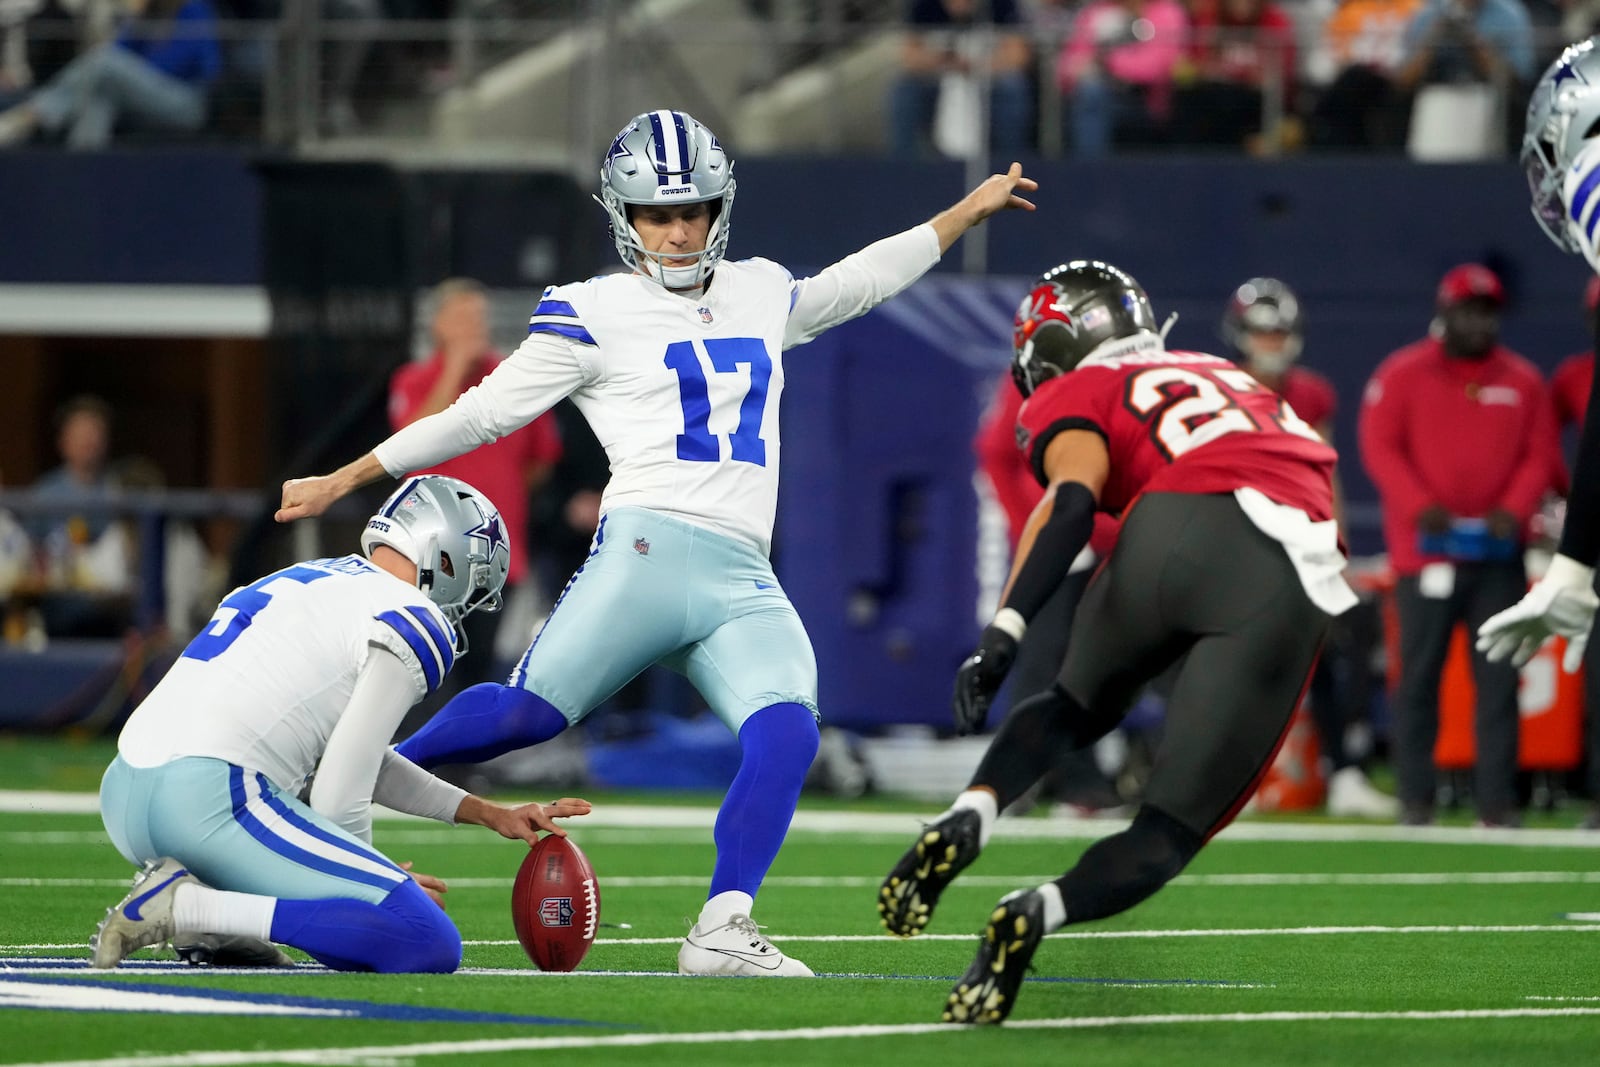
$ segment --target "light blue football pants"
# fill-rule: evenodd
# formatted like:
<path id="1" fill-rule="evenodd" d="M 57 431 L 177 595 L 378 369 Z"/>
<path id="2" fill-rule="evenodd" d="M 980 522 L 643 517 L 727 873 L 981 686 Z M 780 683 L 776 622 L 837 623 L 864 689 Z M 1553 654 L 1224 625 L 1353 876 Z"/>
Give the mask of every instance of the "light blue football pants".
<path id="1" fill-rule="evenodd" d="M 659 663 L 687 676 L 716 715 L 735 733 L 754 712 L 774 704 L 795 703 L 817 713 L 817 668 L 811 642 L 794 608 L 775 577 L 769 560 L 752 545 L 646 509 L 622 506 L 607 513 L 600 523 L 589 557 L 568 582 L 550 616 L 508 682 L 539 695 L 575 724 L 649 665 Z"/>

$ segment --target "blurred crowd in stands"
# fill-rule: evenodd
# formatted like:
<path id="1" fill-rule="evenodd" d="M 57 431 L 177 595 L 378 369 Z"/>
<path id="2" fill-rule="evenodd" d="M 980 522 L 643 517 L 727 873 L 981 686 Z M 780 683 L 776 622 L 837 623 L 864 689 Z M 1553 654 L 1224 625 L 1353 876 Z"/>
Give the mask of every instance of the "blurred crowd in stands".
<path id="1" fill-rule="evenodd" d="M 739 59 L 750 92 L 830 55 L 886 36 L 899 40 L 900 65 L 882 102 L 884 150 L 901 155 L 968 155 L 986 128 L 995 152 L 1082 156 L 1174 146 L 1268 155 L 1303 150 L 1407 151 L 1424 160 L 1503 156 L 1532 78 L 1566 43 L 1593 33 L 1600 19 L 1597 0 L 800 0 L 791 4 L 742 0 L 758 44 Z M 584 4 L 489 0 L 0 0 L 0 146 L 28 143 L 100 148 L 114 139 L 258 138 L 269 98 L 314 82 L 312 136 L 329 137 L 375 130 L 387 103 L 433 94 L 482 72 L 484 44 L 472 69 L 464 69 L 460 40 L 494 38 L 485 26 L 522 25 L 499 44 L 507 55 L 595 15 Z M 659 35 L 714 32 L 691 20 L 656 27 Z M 644 19 L 648 5 L 619 5 Z"/>

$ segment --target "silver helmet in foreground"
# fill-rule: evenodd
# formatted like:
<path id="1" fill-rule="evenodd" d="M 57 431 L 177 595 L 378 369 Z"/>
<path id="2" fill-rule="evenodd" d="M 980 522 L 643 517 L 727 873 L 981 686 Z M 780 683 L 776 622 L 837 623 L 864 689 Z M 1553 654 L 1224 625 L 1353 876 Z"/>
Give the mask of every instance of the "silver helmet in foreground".
<path id="1" fill-rule="evenodd" d="M 617 134 L 601 166 L 599 199 L 609 215 L 610 231 L 621 259 L 632 270 L 641 270 L 664 287 L 676 290 L 701 288 L 726 252 L 736 184 L 732 175 L 733 163 L 710 130 L 684 111 L 658 110 L 636 116 Z M 666 266 L 659 255 L 646 251 L 628 216 L 629 206 L 682 204 L 708 203 L 711 219 L 705 248 L 694 255 L 695 263 L 685 266 Z"/>
<path id="2" fill-rule="evenodd" d="M 417 565 L 419 587 L 454 624 L 476 610 L 499 611 L 509 566 L 511 548 L 498 510 L 482 493 L 461 480 L 439 475 L 409 477 L 369 519 L 361 537 L 361 548 L 369 557 L 376 545 L 388 545 Z"/>
<path id="3" fill-rule="evenodd" d="M 1542 228 L 1557 245 L 1574 253 L 1582 250 L 1568 227 L 1568 211 L 1563 188 L 1565 178 L 1579 152 L 1593 137 L 1600 136 L 1600 36 L 1568 46 L 1548 68 L 1533 89 L 1528 106 L 1521 159 L 1532 197 L 1532 212 Z"/>

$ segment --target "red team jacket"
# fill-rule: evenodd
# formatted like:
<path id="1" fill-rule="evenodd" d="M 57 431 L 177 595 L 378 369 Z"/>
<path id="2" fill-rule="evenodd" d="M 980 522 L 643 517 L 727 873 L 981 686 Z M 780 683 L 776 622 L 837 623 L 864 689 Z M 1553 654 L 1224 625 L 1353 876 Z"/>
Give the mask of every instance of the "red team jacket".
<path id="1" fill-rule="evenodd" d="M 435 473 L 459 478 L 480 491 L 494 503 L 512 540 L 508 585 L 517 585 L 528 571 L 532 546 L 529 542 L 531 495 L 526 476 L 527 467 L 535 463 L 554 464 L 562 457 L 562 443 L 553 415 L 546 413 L 525 427 L 428 470 L 413 473 Z M 410 422 L 443 372 L 443 355 L 436 351 L 428 360 L 404 365 L 391 377 L 388 408 L 391 426 L 398 430 Z M 486 353 L 463 386 L 467 389 L 481 381 L 500 362 L 500 356 Z"/>
<path id="2" fill-rule="evenodd" d="M 1413 574 L 1440 557 L 1422 555 L 1418 544 L 1417 517 L 1435 502 L 1458 517 L 1481 517 L 1498 508 L 1508 511 L 1525 524 L 1537 509 L 1560 457 L 1555 421 L 1540 372 L 1533 364 L 1501 345 L 1479 362 L 1450 358 L 1438 341 L 1428 338 L 1399 349 L 1385 360 L 1368 380 L 1359 427 L 1361 457 L 1381 496 L 1385 539 L 1392 567 L 1400 575 Z"/>
<path id="3" fill-rule="evenodd" d="M 1052 437 L 1065 430 L 1089 429 L 1105 438 L 1110 457 L 1110 471 L 1100 499 L 1100 509 L 1119 513 L 1144 492 L 1225 493 L 1252 487 L 1274 501 L 1301 510 L 1316 522 L 1333 518 L 1331 479 L 1336 452 L 1277 395 L 1230 361 L 1210 355 L 1147 349 L 1114 351 L 1089 359 L 1067 374 L 1045 381 L 1022 408 L 1020 423 L 1035 476 L 1043 480 L 1042 459 Z"/>

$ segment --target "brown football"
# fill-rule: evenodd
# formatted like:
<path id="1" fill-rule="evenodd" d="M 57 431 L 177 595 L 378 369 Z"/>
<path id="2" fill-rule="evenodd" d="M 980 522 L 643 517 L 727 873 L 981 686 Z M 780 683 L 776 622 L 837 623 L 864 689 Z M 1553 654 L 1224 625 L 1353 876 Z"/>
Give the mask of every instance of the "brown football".
<path id="1" fill-rule="evenodd" d="M 569 839 L 547 833 L 528 853 L 516 874 L 511 907 L 516 934 L 527 955 L 541 971 L 569 972 L 577 968 L 594 941 L 600 914 L 599 888 L 594 871 L 585 854 Z"/>

